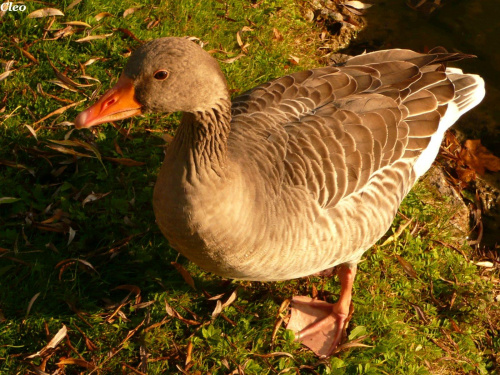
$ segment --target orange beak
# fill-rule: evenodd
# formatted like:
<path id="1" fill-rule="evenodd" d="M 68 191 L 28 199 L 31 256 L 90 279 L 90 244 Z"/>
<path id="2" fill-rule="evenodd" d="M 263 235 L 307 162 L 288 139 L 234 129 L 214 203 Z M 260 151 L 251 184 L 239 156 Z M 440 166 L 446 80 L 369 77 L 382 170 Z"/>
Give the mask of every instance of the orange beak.
<path id="1" fill-rule="evenodd" d="M 135 96 L 135 90 L 133 84 L 133 80 L 122 74 L 115 86 L 108 91 L 95 103 L 89 108 L 78 114 L 75 120 L 75 127 L 78 129 L 91 127 L 95 125 L 127 118 L 142 113 L 141 104 L 136 101 Z"/>

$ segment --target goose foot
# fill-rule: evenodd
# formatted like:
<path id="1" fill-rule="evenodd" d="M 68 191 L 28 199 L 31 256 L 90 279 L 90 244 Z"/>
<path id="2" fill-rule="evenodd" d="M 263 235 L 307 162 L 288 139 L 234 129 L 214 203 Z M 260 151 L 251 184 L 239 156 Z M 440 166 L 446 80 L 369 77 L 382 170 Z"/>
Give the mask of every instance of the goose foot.
<path id="1" fill-rule="evenodd" d="M 320 357 L 326 357 L 332 354 L 340 343 L 342 339 L 345 326 L 348 322 L 352 293 L 352 287 L 356 272 L 356 265 L 348 264 L 340 266 L 338 273 L 341 284 L 341 290 L 339 299 L 335 304 L 331 304 L 324 301 L 315 300 L 309 297 L 301 296 L 295 296 L 292 300 L 291 314 L 287 329 L 293 330 L 296 335 L 296 340 L 311 349 L 314 353 Z"/>

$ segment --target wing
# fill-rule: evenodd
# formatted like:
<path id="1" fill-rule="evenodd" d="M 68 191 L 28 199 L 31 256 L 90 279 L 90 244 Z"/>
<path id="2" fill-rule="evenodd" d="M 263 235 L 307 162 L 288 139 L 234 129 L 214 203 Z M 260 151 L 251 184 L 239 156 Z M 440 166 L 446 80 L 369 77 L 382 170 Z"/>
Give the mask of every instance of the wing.
<path id="1" fill-rule="evenodd" d="M 259 138 L 252 144 L 259 144 L 257 152 L 266 154 L 259 167 L 285 184 L 306 189 L 321 206 L 327 208 L 333 207 L 343 198 L 364 188 L 375 174 L 403 159 L 412 165 L 429 143 L 447 109 L 447 105 L 455 96 L 454 86 L 446 74 L 444 63 L 467 57 L 461 54 L 436 53 L 422 54 L 406 50 L 388 50 L 363 55 L 349 59 L 344 66 L 321 68 L 297 73 L 274 80 L 236 98 L 232 105 L 233 123 L 236 128 L 245 127 L 247 136 Z"/>

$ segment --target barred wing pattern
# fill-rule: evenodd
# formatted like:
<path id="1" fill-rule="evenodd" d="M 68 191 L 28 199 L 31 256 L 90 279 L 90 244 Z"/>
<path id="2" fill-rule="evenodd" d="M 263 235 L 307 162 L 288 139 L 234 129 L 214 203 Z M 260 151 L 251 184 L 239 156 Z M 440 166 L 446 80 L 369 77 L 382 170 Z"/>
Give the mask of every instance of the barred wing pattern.
<path id="1" fill-rule="evenodd" d="M 468 56 L 455 53 L 421 54 L 406 50 L 390 50 L 371 53 L 352 58 L 342 67 L 326 67 L 297 73 L 280 78 L 258 87 L 235 99 L 232 106 L 234 128 L 252 128 L 255 137 L 265 137 L 268 142 L 260 142 L 261 146 L 268 155 L 274 166 L 280 166 L 279 158 L 283 158 L 283 170 L 275 171 L 283 184 L 305 188 L 323 208 L 333 207 L 342 199 L 355 192 L 361 191 L 375 174 L 403 159 L 412 166 L 428 145 L 447 109 L 448 103 L 455 99 L 455 85 L 445 71 L 445 62 L 458 60 Z M 472 91 L 470 85 L 464 84 L 463 90 Z M 415 178 L 408 182 L 410 188 Z"/>

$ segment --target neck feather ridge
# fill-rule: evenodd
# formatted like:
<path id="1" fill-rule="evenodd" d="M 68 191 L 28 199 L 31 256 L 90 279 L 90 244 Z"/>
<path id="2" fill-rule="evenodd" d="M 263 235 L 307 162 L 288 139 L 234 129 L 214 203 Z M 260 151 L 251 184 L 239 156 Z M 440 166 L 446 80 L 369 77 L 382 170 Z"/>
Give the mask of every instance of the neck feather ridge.
<path id="1" fill-rule="evenodd" d="M 172 152 L 183 154 L 187 157 L 188 180 L 199 177 L 207 172 L 212 172 L 221 178 L 224 174 L 224 170 L 227 160 L 227 141 L 231 128 L 231 102 L 227 99 L 223 99 L 211 108 L 193 113 L 184 113 L 180 126 L 172 143 Z"/>

